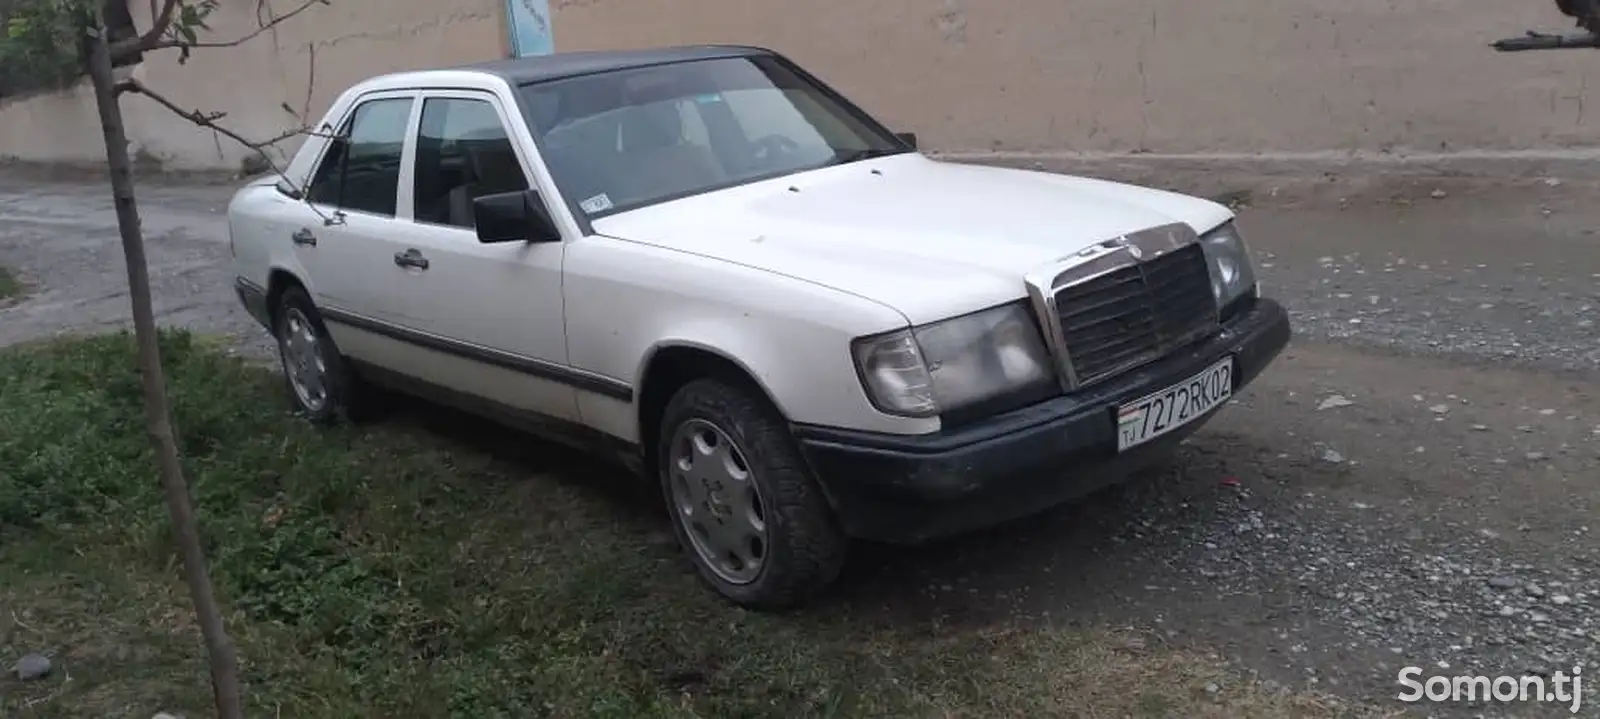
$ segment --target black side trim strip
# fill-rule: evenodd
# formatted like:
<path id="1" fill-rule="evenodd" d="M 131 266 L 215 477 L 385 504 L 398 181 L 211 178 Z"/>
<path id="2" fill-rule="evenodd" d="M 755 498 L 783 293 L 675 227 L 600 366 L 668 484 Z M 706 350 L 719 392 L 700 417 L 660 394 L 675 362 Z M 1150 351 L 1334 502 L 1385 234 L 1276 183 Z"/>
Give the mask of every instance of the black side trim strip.
<path id="1" fill-rule="evenodd" d="M 643 451 L 639 445 L 575 422 L 508 406 L 491 399 L 466 394 L 407 375 L 351 359 L 351 366 L 363 379 L 399 392 L 490 419 L 512 428 L 585 452 L 593 453 L 602 458 L 615 460 L 634 473 L 647 476 L 643 462 Z"/>
<path id="2" fill-rule="evenodd" d="M 334 322 L 431 349 L 569 385 L 575 388 L 626 402 L 632 402 L 634 395 L 633 388 L 624 382 L 551 363 L 431 334 L 366 317 L 332 307 L 319 307 L 325 321 Z"/>

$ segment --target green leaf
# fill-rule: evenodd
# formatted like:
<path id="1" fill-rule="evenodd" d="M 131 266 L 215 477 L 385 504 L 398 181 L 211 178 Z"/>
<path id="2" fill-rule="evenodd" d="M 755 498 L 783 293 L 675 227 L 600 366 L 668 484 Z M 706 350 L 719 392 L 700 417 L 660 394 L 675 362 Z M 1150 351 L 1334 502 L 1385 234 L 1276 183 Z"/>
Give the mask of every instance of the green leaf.
<path id="1" fill-rule="evenodd" d="M 7 35 L 8 39 L 17 39 L 26 35 L 29 31 L 31 27 L 29 19 L 25 16 L 18 16 L 10 19 L 7 25 Z"/>
<path id="2" fill-rule="evenodd" d="M 0 0 L 9 5 L 10 17 L 0 28 L 0 95 L 32 90 L 47 90 L 67 87 L 82 74 L 83 65 L 77 54 L 90 16 L 85 14 L 86 0 Z"/>

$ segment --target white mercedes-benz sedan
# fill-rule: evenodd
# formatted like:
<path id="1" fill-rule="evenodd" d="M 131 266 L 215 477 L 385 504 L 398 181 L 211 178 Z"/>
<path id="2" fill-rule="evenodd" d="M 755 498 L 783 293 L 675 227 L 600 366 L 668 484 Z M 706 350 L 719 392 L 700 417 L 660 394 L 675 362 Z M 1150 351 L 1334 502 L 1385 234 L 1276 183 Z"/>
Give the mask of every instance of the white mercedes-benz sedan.
<path id="1" fill-rule="evenodd" d="M 319 423 L 358 415 L 372 387 L 417 394 L 618 458 L 660 487 L 684 552 L 712 588 L 734 602 L 763 609 L 796 605 L 836 579 L 851 539 L 916 543 L 1017 518 L 1094 490 L 1170 453 L 1278 355 L 1292 334 L 1283 306 L 1261 296 L 1249 255 L 1226 207 L 1195 197 L 1087 178 L 936 161 L 780 54 L 753 47 L 697 46 L 622 52 L 569 53 L 375 77 L 347 89 L 282 173 L 240 188 L 227 210 L 238 297 L 278 340 L 288 394 L 298 411 Z"/>

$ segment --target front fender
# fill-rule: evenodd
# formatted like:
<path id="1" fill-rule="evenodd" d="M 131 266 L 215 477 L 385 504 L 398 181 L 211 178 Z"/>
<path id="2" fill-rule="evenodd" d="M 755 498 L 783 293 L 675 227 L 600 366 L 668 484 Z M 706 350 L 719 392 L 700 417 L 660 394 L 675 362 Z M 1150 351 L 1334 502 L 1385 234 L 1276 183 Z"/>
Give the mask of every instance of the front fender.
<path id="1" fill-rule="evenodd" d="M 807 281 L 718 259 L 593 235 L 571 245 L 565 262 L 564 285 L 570 362 L 578 369 L 630 381 L 637 393 L 643 387 L 651 359 L 668 347 L 689 347 L 721 356 L 747 372 L 789 421 L 898 434 L 919 434 L 938 430 L 938 420 L 889 416 L 872 406 L 860 384 L 849 349 L 853 338 L 906 326 L 905 316 L 881 303 Z M 607 432 L 637 440 L 637 408 L 629 404 L 628 427 L 622 427 L 624 407 L 607 405 L 605 400 L 580 398 L 582 410 Z"/>
<path id="2" fill-rule="evenodd" d="M 873 407 L 863 390 L 849 349 L 854 333 L 797 332 L 781 323 L 761 323 L 744 316 L 737 319 L 726 317 L 689 318 L 674 324 L 649 348 L 634 377 L 635 386 L 643 388 L 653 357 L 663 349 L 675 347 L 690 348 L 716 355 L 736 365 L 761 388 L 783 416 L 791 422 L 904 434 L 916 434 L 938 430 L 938 420 L 905 418 L 888 415 Z"/>

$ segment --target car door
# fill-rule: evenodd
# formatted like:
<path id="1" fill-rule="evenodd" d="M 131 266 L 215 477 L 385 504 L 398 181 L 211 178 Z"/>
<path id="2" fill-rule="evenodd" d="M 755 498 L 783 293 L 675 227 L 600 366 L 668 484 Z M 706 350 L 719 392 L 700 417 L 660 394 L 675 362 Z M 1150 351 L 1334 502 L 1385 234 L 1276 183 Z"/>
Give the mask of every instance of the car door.
<path id="1" fill-rule="evenodd" d="M 357 100 L 339 126 L 338 139 L 328 141 L 307 188 L 298 223 L 290 231 L 296 259 L 304 272 L 307 286 L 336 343 L 344 353 L 359 360 L 383 364 L 393 348 L 381 337 L 367 330 L 375 324 L 406 324 L 405 294 L 395 282 L 404 275 L 393 263 L 394 234 L 410 221 L 399 217 L 400 197 L 407 188 L 401 179 L 411 154 L 407 140 L 414 118 L 416 91 L 374 93 Z"/>
<path id="2" fill-rule="evenodd" d="M 408 321 L 427 345 L 427 379 L 452 390 L 556 419 L 578 419 L 574 374 L 568 362 L 561 275 L 565 246 L 564 242 L 480 244 L 476 235 L 472 199 L 484 195 L 532 188 L 529 158 L 510 140 L 506 129 L 511 116 L 493 93 L 461 90 L 438 90 L 421 93 L 419 117 L 413 137 L 414 159 L 410 167 L 410 222 L 394 237 L 396 258 L 404 258 Z"/>

